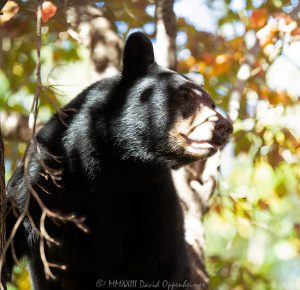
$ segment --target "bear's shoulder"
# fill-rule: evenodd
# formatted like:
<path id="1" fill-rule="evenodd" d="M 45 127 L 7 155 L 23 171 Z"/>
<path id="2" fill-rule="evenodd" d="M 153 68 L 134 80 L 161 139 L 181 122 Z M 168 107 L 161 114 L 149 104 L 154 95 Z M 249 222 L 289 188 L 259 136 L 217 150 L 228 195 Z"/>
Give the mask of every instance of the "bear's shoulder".
<path id="1" fill-rule="evenodd" d="M 73 133 L 79 132 L 86 128 L 86 125 L 91 124 L 92 118 L 98 116 L 97 111 L 103 110 L 111 93 L 117 86 L 120 77 L 118 74 L 117 76 L 106 78 L 91 85 L 84 90 L 65 106 L 55 113 L 50 119 L 38 132 L 36 136 L 38 143 L 48 149 L 53 154 L 62 154 L 63 139 L 69 138 L 74 139 L 73 142 L 77 142 L 79 136 Z"/>

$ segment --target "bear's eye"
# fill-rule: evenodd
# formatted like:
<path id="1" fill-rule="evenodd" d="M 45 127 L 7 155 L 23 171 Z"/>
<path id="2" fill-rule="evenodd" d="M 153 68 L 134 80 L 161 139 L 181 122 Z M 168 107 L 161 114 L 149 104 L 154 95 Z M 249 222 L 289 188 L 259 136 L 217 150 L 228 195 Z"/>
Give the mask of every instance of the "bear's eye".
<path id="1" fill-rule="evenodd" d="M 194 113 L 198 106 L 199 100 L 194 92 L 183 91 L 179 93 L 178 98 L 178 102 L 179 108 L 183 117 L 183 118 L 187 118 L 191 116 Z"/>
<path id="2" fill-rule="evenodd" d="M 180 97 L 182 101 L 187 101 L 192 97 L 188 92 L 182 91 L 184 92 L 180 92 L 179 97 L 179 99 Z"/>

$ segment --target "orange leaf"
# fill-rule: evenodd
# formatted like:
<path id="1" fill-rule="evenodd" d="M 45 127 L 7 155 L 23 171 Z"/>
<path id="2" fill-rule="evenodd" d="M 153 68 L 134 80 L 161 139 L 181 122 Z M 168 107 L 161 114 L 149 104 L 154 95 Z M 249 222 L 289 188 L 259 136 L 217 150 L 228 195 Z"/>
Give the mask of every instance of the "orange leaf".
<path id="1" fill-rule="evenodd" d="M 56 14 L 57 10 L 57 6 L 50 1 L 44 1 L 42 5 L 42 22 L 45 23 Z"/>
<path id="2" fill-rule="evenodd" d="M 299 36 L 300 34 L 300 27 L 296 27 L 291 33 L 292 36 Z"/>
<path id="3" fill-rule="evenodd" d="M 218 76 L 227 72 L 231 69 L 232 61 L 232 56 L 229 54 L 219 54 L 215 59 L 215 61 L 209 73 L 210 76 Z"/>
<path id="4" fill-rule="evenodd" d="M 250 22 L 253 29 L 258 29 L 263 27 L 267 22 L 268 17 L 268 13 L 267 9 L 263 8 L 261 9 L 254 10 L 250 18 Z"/>
<path id="5" fill-rule="evenodd" d="M 215 62 L 219 65 L 221 65 L 227 63 L 231 60 L 231 56 L 228 54 L 221 54 L 217 56 L 215 60 Z"/>
<path id="6" fill-rule="evenodd" d="M 195 64 L 196 62 L 195 58 L 192 56 L 189 57 L 189 58 L 182 60 L 179 61 L 178 66 L 179 71 L 183 72 L 187 72 L 190 71 Z"/>
<path id="7" fill-rule="evenodd" d="M 206 67 L 207 67 L 205 62 L 203 61 L 199 61 L 198 63 L 197 61 L 197 65 L 198 71 L 202 74 L 206 73 L 205 72 Z"/>
<path id="8" fill-rule="evenodd" d="M 202 54 L 202 58 L 207 65 L 209 65 L 213 63 L 214 61 L 214 56 L 211 54 L 207 52 L 205 52 Z"/>

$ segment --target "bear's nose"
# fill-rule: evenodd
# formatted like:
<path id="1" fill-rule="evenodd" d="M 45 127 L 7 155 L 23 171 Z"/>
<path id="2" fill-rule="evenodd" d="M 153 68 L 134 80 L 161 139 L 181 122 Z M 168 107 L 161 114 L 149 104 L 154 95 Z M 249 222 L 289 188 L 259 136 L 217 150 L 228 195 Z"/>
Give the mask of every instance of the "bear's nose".
<path id="1" fill-rule="evenodd" d="M 224 118 L 220 118 L 216 123 L 214 129 L 214 135 L 221 143 L 225 143 L 229 136 L 233 131 L 233 127 L 231 123 L 231 122 Z"/>

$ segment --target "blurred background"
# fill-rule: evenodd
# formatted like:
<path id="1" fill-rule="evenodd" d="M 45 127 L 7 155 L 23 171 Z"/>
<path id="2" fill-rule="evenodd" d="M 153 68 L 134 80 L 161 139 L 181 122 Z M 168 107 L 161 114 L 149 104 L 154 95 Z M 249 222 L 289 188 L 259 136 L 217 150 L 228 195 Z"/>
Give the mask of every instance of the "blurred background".
<path id="1" fill-rule="evenodd" d="M 177 61 L 171 59 L 171 65 L 181 72 L 198 71 L 203 75 L 206 88 L 220 108 L 228 113 L 234 124 L 234 134 L 223 153 L 214 193 L 207 203 L 203 223 L 205 238 L 204 252 L 206 269 L 210 278 L 209 289 L 232 290 L 300 290 L 300 109 L 300 5 L 298 0 L 178 0 L 169 2 L 170 14 L 176 22 L 168 35 L 171 40 L 170 50 L 175 49 Z M 159 22 L 157 3 L 153 0 L 107 0 L 103 1 L 47 1 L 43 3 L 42 24 L 42 81 L 44 86 L 40 100 L 39 123 L 46 122 L 54 111 L 68 102 L 85 87 L 96 80 L 116 73 L 119 69 L 123 41 L 130 32 L 142 28 L 149 36 L 154 44 L 156 57 L 162 65 L 167 57 L 160 45 Z M 29 136 L 28 118 L 36 85 L 36 1 L 7 1 L 0 19 L 0 107 L 5 150 L 6 181 L 24 154 Z M 27 272 L 20 267 L 16 267 L 10 290 L 31 290 Z"/>

